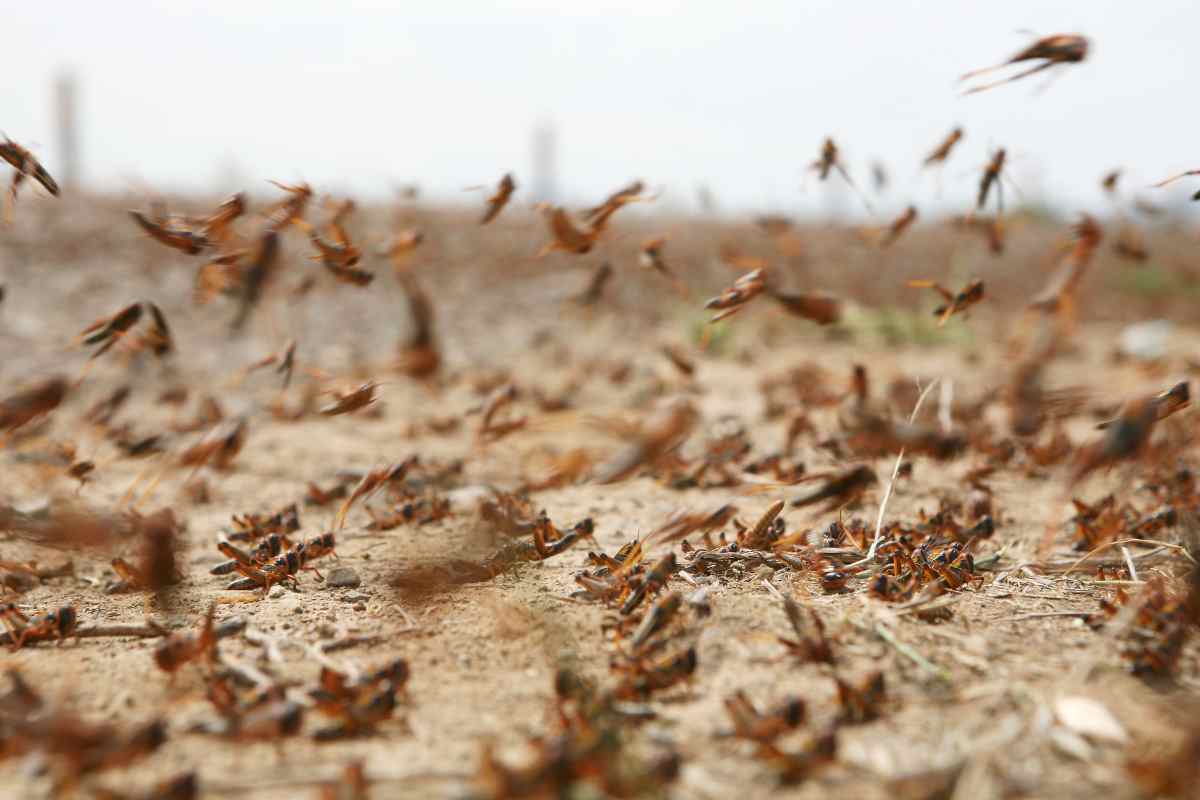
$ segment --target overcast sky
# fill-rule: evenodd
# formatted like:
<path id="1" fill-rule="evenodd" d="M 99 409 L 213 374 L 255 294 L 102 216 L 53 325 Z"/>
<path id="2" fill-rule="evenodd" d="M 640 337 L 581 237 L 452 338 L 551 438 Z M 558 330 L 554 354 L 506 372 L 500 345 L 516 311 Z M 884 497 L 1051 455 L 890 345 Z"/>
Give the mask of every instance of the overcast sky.
<path id="1" fill-rule="evenodd" d="M 58 161 L 51 90 L 55 74 L 69 68 L 80 81 L 83 170 L 86 183 L 94 188 L 226 190 L 235 165 L 252 196 L 273 193 L 263 179 L 309 180 L 319 189 L 386 197 L 397 183 L 417 182 L 428 196 L 477 202 L 460 190 L 512 170 L 528 188 L 532 130 L 541 119 L 552 122 L 559 139 L 558 174 L 564 197 L 591 200 L 635 176 L 665 187 L 671 203 L 691 208 L 698 184 L 707 184 L 724 210 L 820 210 L 828 198 L 821 185 L 803 175 L 825 135 L 834 135 L 859 181 L 868 183 L 867 164 L 876 157 L 889 166 L 894 180 L 883 211 L 912 200 L 922 206 L 967 204 L 990 148 L 1007 146 L 1014 178 L 1027 198 L 1055 200 L 1069 209 L 1100 205 L 1098 178 L 1108 168 L 1125 165 L 1128 191 L 1184 168 L 1199 168 L 1200 3 L 1111 0 L 965 2 L 721 2 L 537 0 L 433 3 L 182 0 L 106 3 L 11 2 L 4 12 L 0 130 L 33 147 L 53 172 Z M 1043 75 L 972 97 L 958 97 L 954 79 L 967 69 L 1001 61 L 1031 41 L 1023 29 L 1040 33 L 1079 32 L 1093 39 L 1087 62 L 1068 67 L 1041 92 Z M 943 174 L 943 185 L 916 170 L 921 158 L 956 123 L 968 134 Z M 1184 196 L 1199 187 L 1187 183 L 1175 191 Z"/>

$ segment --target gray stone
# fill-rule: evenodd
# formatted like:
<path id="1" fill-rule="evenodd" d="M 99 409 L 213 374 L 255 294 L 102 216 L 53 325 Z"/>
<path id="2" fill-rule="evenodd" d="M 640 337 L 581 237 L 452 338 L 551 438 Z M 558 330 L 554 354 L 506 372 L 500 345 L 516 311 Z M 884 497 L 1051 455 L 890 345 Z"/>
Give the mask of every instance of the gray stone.
<path id="1" fill-rule="evenodd" d="M 1119 347 L 1122 353 L 1128 357 L 1144 361 L 1155 361 L 1163 358 L 1167 353 L 1168 344 L 1174 329 L 1168 320 L 1159 319 L 1129 325 L 1122 330 L 1119 337 Z"/>
<path id="2" fill-rule="evenodd" d="M 355 588 L 361 585 L 361 581 L 360 577 L 356 571 L 349 567 L 339 567 L 329 572 L 326 582 L 327 586 L 338 588 Z"/>

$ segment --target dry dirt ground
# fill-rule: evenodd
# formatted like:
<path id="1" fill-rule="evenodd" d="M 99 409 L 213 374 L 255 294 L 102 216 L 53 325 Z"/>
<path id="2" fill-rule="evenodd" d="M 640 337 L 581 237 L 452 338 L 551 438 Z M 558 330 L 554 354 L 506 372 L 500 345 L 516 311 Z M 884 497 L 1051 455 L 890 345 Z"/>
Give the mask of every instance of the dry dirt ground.
<path id="1" fill-rule="evenodd" d="M 168 741 L 148 759 L 83 780 L 81 797 L 105 787 L 134 794 L 185 770 L 197 771 L 201 797 L 312 797 L 349 762 L 361 760 L 379 798 L 470 795 L 485 740 L 512 766 L 536 758 L 527 740 L 556 732 L 552 677 L 564 665 L 607 687 L 616 646 L 606 626 L 617 611 L 572 596 L 591 549 L 608 553 L 659 526 L 673 511 L 736 504 L 738 519 L 751 524 L 777 499 L 791 499 L 812 485 L 674 489 L 647 475 L 604 486 L 585 481 L 534 493 L 530 502 L 563 528 L 590 516 L 596 537 L 546 561 L 521 564 L 490 580 L 419 593 L 396 583 L 416 565 L 486 555 L 495 536 L 475 507 L 485 488 L 512 490 L 543 470 L 549 454 L 582 447 L 599 463 L 623 445 L 618 421 L 640 420 L 660 397 L 687 397 L 702 417 L 681 453 L 693 459 L 716 429 L 741 424 L 756 457 L 780 448 L 787 419 L 766 417 L 760 381 L 806 363 L 817 366 L 828 391 L 842 394 L 853 363 L 864 363 L 880 396 L 890 384 L 949 382 L 954 403 L 999 393 L 1010 368 L 1008 340 L 1020 331 L 1019 297 L 1038 280 L 1060 227 L 1031 223 L 996 260 L 969 234 L 920 227 L 884 256 L 843 229 L 803 230 L 804 255 L 776 256 L 767 237 L 746 225 L 632 216 L 595 255 L 531 260 L 545 233 L 527 209 L 510 208 L 495 228 L 478 229 L 471 217 L 410 207 L 367 214 L 354 233 L 377 242 L 395 214 L 428 237 L 413 264 L 432 298 L 445 369 L 435 382 L 416 383 L 391 367 L 410 316 L 386 260 L 366 258 L 378 279 L 366 290 L 326 280 L 302 297 L 288 293 L 304 274 L 319 273 L 300 234 L 285 241 L 286 267 L 243 335 L 229 336 L 230 303 L 190 304 L 196 262 L 142 239 L 113 200 L 60 206 L 31 199 L 1 234 L 0 368 L 6 392 L 50 373 L 78 376 L 87 358 L 71 341 L 86 324 L 136 300 L 155 300 L 171 321 L 178 347 L 169 364 L 107 356 L 96 363 L 43 427 L 7 442 L 0 500 L 27 511 L 66 503 L 113 511 L 139 473 L 167 462 L 202 433 L 167 437 L 168 455 L 151 462 L 126 458 L 82 414 L 95 402 L 125 383 L 134 394 L 116 418 L 146 436 L 192 416 L 205 394 L 248 421 L 246 444 L 227 471 L 200 470 L 210 496 L 202 503 L 183 490 L 192 470 L 171 468 L 139 509 L 171 507 L 185 527 L 179 559 L 184 575 L 168 606 L 143 593 L 108 594 L 115 552 L 41 548 L 16 533 L 0 533 L 0 561 L 74 564 L 74 575 L 47 579 L 11 600 L 30 613 L 72 604 L 84 626 L 157 620 L 170 629 L 191 629 L 215 600 L 218 620 L 242 616 L 249 632 L 221 642 L 220 657 L 289 685 L 300 700 L 324 661 L 368 670 L 403 656 L 412 671 L 400 708 L 373 736 L 326 744 L 310 739 L 320 720 L 310 710 L 303 735 L 275 744 L 238 744 L 188 731 L 217 717 L 205 697 L 203 666 L 189 665 L 172 680 L 154 666 L 155 639 L 97 638 L 33 646 L 0 657 L 55 704 L 122 729 L 158 716 L 168 723 Z M 1196 644 L 1187 644 L 1173 680 L 1151 684 L 1130 675 L 1118 643 L 1063 612 L 1091 612 L 1121 584 L 1097 581 L 1094 562 L 1068 573 L 1043 567 L 1082 556 L 1070 547 L 1065 463 L 1039 470 L 1001 469 L 991 478 L 996 535 L 974 547 L 983 580 L 953 595 L 949 618 L 932 623 L 868 595 L 866 579 L 852 579 L 845 594 L 825 594 L 812 570 L 755 568 L 709 580 L 711 617 L 689 617 L 678 634 L 699 656 L 693 679 L 650 697 L 654 718 L 626 731 L 630 752 L 649 758 L 674 748 L 683 757 L 678 778 L 661 792 L 671 797 L 1148 797 L 1127 775 L 1128 762 L 1177 747 L 1184 732 L 1177 715 L 1200 687 Z M 1095 437 L 1093 414 L 1187 377 L 1196 338 L 1189 302 L 1195 240 L 1174 230 L 1164 260 L 1132 268 L 1103 256 L 1088 281 L 1073 344 L 1052 366 L 1050 384 L 1088 388 L 1088 406 L 1063 427 L 1076 444 Z M 339 470 L 369 470 L 416 454 L 428 468 L 462 461 L 449 486 L 452 514 L 435 522 L 372 532 L 365 506 L 356 504 L 323 571 L 349 566 L 362 578 L 358 588 L 330 588 L 310 573 L 268 597 L 224 590 L 228 579 L 211 575 L 217 536 L 235 513 L 266 512 L 299 501 L 303 537 L 331 529 L 338 505 L 303 506 L 308 482 L 331 487 Z M 836 762 L 799 785 L 783 787 L 749 742 L 732 738 L 723 699 L 742 689 L 762 708 L 794 695 L 808 703 L 809 721 L 779 741 L 791 749 L 832 724 L 839 705 L 828 665 L 798 663 L 776 639 L 791 634 L 778 593 L 817 610 L 848 678 L 882 669 L 887 693 L 879 720 L 838 729 Z M 737 276 L 716 260 L 717 243 L 727 239 L 781 262 L 797 285 L 830 289 L 858 302 L 835 333 L 777 313 L 761 299 L 723 326 L 702 351 L 703 301 Z M 267 413 L 280 379 L 265 369 L 234 385 L 236 372 L 291 339 L 298 342 L 293 404 L 318 370 L 325 382 L 381 381 L 377 406 L 352 414 L 283 422 Z M 891 496 L 885 519 L 912 522 L 967 491 L 962 476 L 983 458 L 971 452 L 946 463 L 918 456 Z M 997 282 L 996 297 L 970 318 L 938 332 L 925 322 L 929 298 L 899 288 L 912 276 L 959 281 L 972 274 Z M 1166 359 L 1151 366 L 1111 358 L 1120 323 L 1158 313 L 1177 319 Z M 823 530 L 840 517 L 874 521 L 895 456 L 867 459 L 881 480 L 848 509 L 785 508 L 787 531 Z M 508 381 L 522 391 L 510 414 L 530 417 L 527 426 L 495 442 L 477 442 L 478 409 L 488 390 Z M 0 796 L 49 795 L 54 764 L 25 756 L 0 761 Z M 816 445 L 836 432 L 835 407 L 804 407 L 818 432 L 802 436 L 796 455 L 812 474 L 854 461 Z M 634 258 L 641 236 L 669 231 L 666 254 L 693 291 L 686 303 Z M 1144 467 L 1131 463 L 1085 479 L 1074 495 L 1137 500 Z M 585 313 L 563 302 L 604 258 L 613 260 L 618 277 L 599 306 Z M 98 466 L 84 488 L 36 457 L 65 441 Z M 1112 715 L 1073 724 L 1059 713 L 1063 698 L 1094 698 Z M 1139 579 L 1183 572 L 1183 556 L 1160 549 L 1140 562 Z M 684 376 L 659 350 L 676 343 L 696 362 L 695 376 Z M 568 396 L 565 410 L 543 411 L 533 390 Z M 1167 290 L 1145 289 L 1130 269 L 1168 276 Z M 999 401 L 980 412 L 999 431 L 1008 419 Z M 429 430 L 429 421 L 462 416 L 461 427 L 445 434 Z M 162 390 L 187 387 L 182 407 L 157 402 Z M 1191 431 L 1197 418 L 1188 410 L 1166 432 Z M 335 641 L 351 645 L 319 656 L 313 646 Z"/>

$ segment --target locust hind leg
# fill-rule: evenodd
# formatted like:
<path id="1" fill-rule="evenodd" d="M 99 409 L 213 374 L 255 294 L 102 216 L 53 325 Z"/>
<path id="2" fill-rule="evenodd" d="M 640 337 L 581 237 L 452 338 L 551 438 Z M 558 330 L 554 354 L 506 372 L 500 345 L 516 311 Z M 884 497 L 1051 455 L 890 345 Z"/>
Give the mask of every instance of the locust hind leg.
<path id="1" fill-rule="evenodd" d="M 963 92 L 963 96 L 973 94 L 991 89 L 1030 76 L 1057 64 L 1060 62 L 1048 60 L 1032 68 L 1023 71 L 1009 77 L 969 89 Z M 983 71 L 978 71 L 974 74 L 978 74 Z"/>

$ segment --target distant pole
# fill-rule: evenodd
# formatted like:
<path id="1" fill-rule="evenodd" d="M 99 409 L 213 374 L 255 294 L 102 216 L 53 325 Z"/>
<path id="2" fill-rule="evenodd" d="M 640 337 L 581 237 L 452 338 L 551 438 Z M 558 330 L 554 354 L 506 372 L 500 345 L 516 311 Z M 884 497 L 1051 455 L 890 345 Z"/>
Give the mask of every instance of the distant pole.
<path id="1" fill-rule="evenodd" d="M 65 188 L 72 189 L 78 185 L 79 175 L 78 125 L 77 104 L 77 84 L 74 75 L 69 72 L 62 72 L 56 79 L 55 86 L 59 164 L 55 168 L 55 173 L 59 175 Z"/>
<path id="2" fill-rule="evenodd" d="M 536 201 L 554 203 L 557 199 L 556 153 L 557 143 L 554 128 L 549 122 L 542 122 L 535 129 L 533 135 L 532 170 L 532 187 Z"/>

